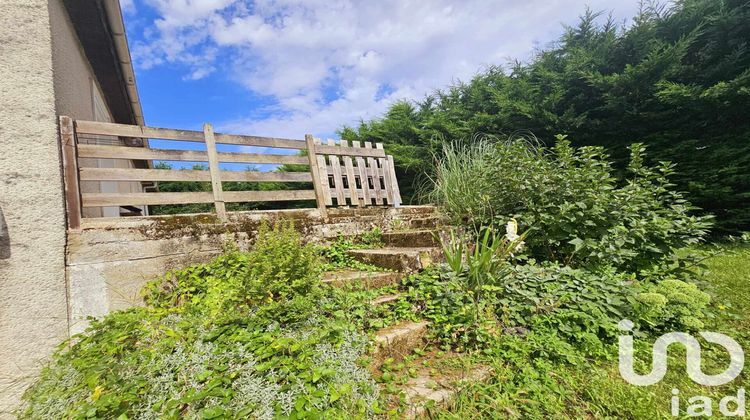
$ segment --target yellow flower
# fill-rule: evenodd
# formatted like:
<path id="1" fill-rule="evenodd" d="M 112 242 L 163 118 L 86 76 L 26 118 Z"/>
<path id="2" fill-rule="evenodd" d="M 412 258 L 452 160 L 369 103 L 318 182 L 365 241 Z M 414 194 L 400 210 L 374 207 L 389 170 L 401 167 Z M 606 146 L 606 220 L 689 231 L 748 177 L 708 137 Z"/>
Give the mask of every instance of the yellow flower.
<path id="1" fill-rule="evenodd" d="M 96 386 L 91 396 L 91 400 L 95 402 L 96 401 L 99 399 L 103 392 L 104 388 L 100 385 L 98 386 Z"/>

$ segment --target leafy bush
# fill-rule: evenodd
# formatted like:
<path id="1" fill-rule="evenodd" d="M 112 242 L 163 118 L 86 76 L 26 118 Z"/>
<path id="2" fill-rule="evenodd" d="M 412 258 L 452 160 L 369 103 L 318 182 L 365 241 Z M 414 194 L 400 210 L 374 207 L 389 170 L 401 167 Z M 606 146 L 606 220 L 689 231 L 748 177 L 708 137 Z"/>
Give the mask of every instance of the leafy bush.
<path id="1" fill-rule="evenodd" d="M 639 290 L 628 276 L 609 269 L 593 272 L 548 263 L 541 265 L 506 265 L 504 275 L 485 285 L 479 299 L 472 290 L 466 288 L 452 270 L 443 271 L 435 270 L 410 277 L 406 281 L 411 301 L 424 317 L 432 322 L 435 335 L 445 344 L 459 348 L 474 348 L 486 346 L 489 342 L 497 339 L 501 332 L 513 335 L 531 330 L 550 331 L 570 343 L 578 345 L 582 350 L 601 353 L 602 342 L 612 342 L 617 333 L 617 324 L 621 319 L 633 316 L 630 303 L 634 294 Z"/>
<path id="2" fill-rule="evenodd" d="M 475 300 L 462 284 L 449 272 L 444 272 L 435 268 L 408 277 L 404 281 L 409 300 L 412 304 L 415 311 L 420 313 L 422 317 L 431 323 L 430 327 L 433 335 L 443 345 L 461 350 L 481 348 L 500 334 L 499 326 L 490 300 Z"/>
<path id="3" fill-rule="evenodd" d="M 224 314 L 236 315 L 246 313 L 262 304 L 283 303 L 315 294 L 319 288 L 320 262 L 312 245 L 303 245 L 291 222 L 281 221 L 269 228 L 265 223 L 261 225 L 252 250 L 246 254 L 231 248 L 227 252 L 208 263 L 170 272 L 162 278 L 151 282 L 144 288 L 144 299 L 147 304 L 160 308 L 181 307 L 198 308 L 213 316 Z"/>
<path id="4" fill-rule="evenodd" d="M 573 148 L 564 137 L 560 137 L 552 150 L 534 146 L 525 140 L 513 140 L 497 144 L 492 150 L 483 146 L 463 149 L 462 153 L 474 160 L 480 152 L 485 152 L 486 166 L 493 168 L 486 181 L 491 185 L 483 191 L 473 191 L 484 197 L 478 205 L 471 208 L 471 213 L 447 200 L 439 201 L 445 211 L 459 221 L 464 220 L 473 225 L 486 226 L 516 217 L 522 225 L 532 230 L 528 244 L 530 254 L 538 259 L 555 261 L 576 266 L 610 264 L 622 270 L 635 272 L 651 270 L 674 255 L 675 250 L 699 242 L 709 227 L 709 218 L 691 215 L 693 208 L 668 180 L 674 172 L 673 166 L 664 162 L 654 169 L 644 164 L 644 146 L 637 144 L 631 145 L 631 159 L 627 169 L 630 176 L 624 185 L 618 185 L 602 148 L 592 147 Z M 439 189 L 442 181 L 438 177 L 433 185 Z"/>
<path id="5" fill-rule="evenodd" d="M 679 331 L 684 330 L 697 330 L 705 327 L 702 319 L 706 314 L 707 308 L 710 302 L 710 297 L 707 293 L 703 292 L 694 284 L 674 279 L 667 279 L 658 283 L 647 285 L 644 291 L 634 296 L 634 310 L 638 315 L 638 319 L 644 323 L 646 327 L 657 330 Z"/>

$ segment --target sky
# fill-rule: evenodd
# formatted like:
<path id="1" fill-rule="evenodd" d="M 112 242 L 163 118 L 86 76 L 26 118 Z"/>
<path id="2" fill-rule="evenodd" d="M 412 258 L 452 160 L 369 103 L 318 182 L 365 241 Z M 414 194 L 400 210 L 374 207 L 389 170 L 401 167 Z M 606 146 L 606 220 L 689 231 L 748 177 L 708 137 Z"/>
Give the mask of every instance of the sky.
<path id="1" fill-rule="evenodd" d="M 322 138 L 336 138 L 336 129 L 380 116 L 395 100 L 417 100 L 434 91 L 461 80 L 467 81 L 490 65 L 504 65 L 516 59 L 528 61 L 537 50 L 556 40 L 567 25 L 574 25 L 586 7 L 612 14 L 616 21 L 627 25 L 638 10 L 638 0 L 464 0 L 382 0 L 358 1 L 336 0 L 121 0 L 139 92 L 147 125 L 168 128 L 200 129 L 204 122 L 211 122 L 218 132 L 303 139 L 306 132 Z"/>

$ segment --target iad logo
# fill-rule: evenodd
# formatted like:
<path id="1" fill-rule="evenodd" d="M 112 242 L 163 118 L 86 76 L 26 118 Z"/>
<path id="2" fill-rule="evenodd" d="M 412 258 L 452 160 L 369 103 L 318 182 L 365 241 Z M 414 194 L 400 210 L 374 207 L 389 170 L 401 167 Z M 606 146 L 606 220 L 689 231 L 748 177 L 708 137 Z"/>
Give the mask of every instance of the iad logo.
<path id="1" fill-rule="evenodd" d="M 660 336 L 655 342 L 652 352 L 652 367 L 651 372 L 645 375 L 636 374 L 633 368 L 634 359 L 633 354 L 633 337 L 629 335 L 619 335 L 619 370 L 621 375 L 627 382 L 639 386 L 647 386 L 657 383 L 662 380 L 666 373 L 667 365 L 667 350 L 670 345 L 679 343 L 685 346 L 687 355 L 686 359 L 687 373 L 691 380 L 701 385 L 708 386 L 716 386 L 725 384 L 736 378 L 741 372 L 744 366 L 744 352 L 740 345 L 732 338 L 724 334 L 712 332 L 703 332 L 699 333 L 706 341 L 721 345 L 730 353 L 730 366 L 723 372 L 716 375 L 705 375 L 701 369 L 701 350 L 700 343 L 690 334 L 679 332 L 672 332 Z M 623 331 L 631 331 L 634 323 L 628 320 L 622 320 L 617 326 Z"/>
<path id="2" fill-rule="evenodd" d="M 730 357 L 729 367 L 722 373 L 714 375 L 704 374 L 701 369 L 701 346 L 697 339 L 689 334 L 680 332 L 672 332 L 660 336 L 653 345 L 651 371 L 644 375 L 637 374 L 634 370 L 633 339 L 632 335 L 619 335 L 619 370 L 622 377 L 629 383 L 639 386 L 646 386 L 655 384 L 662 380 L 666 373 L 668 364 L 667 353 L 669 346 L 676 343 L 682 344 L 686 349 L 686 367 L 687 373 L 691 380 L 703 386 L 716 386 L 725 384 L 733 380 L 741 373 L 744 366 L 744 352 L 740 345 L 732 338 L 724 334 L 712 332 L 698 332 L 708 342 L 718 344 L 726 349 Z M 726 416 L 745 416 L 745 395 L 744 388 L 740 388 L 736 396 L 727 396 L 720 401 L 719 408 L 722 414 Z M 695 396 L 688 399 L 687 415 L 692 416 L 712 415 L 712 402 L 709 397 Z M 679 416 L 679 390 L 674 389 L 671 407 L 672 415 Z M 624 332 L 630 332 L 634 325 L 630 320 L 622 320 L 618 325 L 619 329 Z M 736 404 L 736 409 L 730 411 L 729 402 Z"/>

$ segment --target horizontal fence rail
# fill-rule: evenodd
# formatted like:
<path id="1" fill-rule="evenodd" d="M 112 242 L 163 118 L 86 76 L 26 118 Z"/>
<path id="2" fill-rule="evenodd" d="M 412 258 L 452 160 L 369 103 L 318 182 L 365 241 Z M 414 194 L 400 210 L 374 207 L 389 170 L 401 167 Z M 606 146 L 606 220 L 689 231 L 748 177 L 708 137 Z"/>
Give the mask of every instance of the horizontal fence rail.
<path id="1" fill-rule="evenodd" d="M 227 219 L 225 203 L 296 201 L 315 201 L 324 216 L 327 206 L 345 206 L 400 205 L 401 200 L 392 157 L 386 154 L 381 143 L 377 144 L 341 141 L 338 145 L 332 139 L 324 143 L 308 134 L 303 140 L 214 133 L 211 124 L 204 124 L 204 131 L 182 130 L 78 120 L 60 116 L 60 136 L 69 227 L 74 230 L 80 227 L 84 207 L 122 207 L 206 203 L 213 203 L 218 217 L 222 220 Z M 211 191 L 199 192 L 100 192 L 82 191 L 81 182 L 119 183 L 154 183 L 161 182 L 205 182 L 211 184 Z M 222 182 L 251 182 L 312 183 L 312 189 L 296 189 L 233 191 L 224 191 Z M 306 172 L 270 172 L 221 170 L 221 163 L 292 165 L 309 168 Z M 148 147 L 148 139 L 202 143 L 206 150 L 153 149 Z M 297 150 L 298 154 L 251 153 L 217 151 L 217 144 L 261 148 Z M 207 165 L 208 170 L 186 169 L 153 169 L 151 161 L 199 162 Z M 115 164 L 92 164 L 101 161 L 110 162 L 122 161 L 139 162 L 139 167 L 109 167 Z"/>

